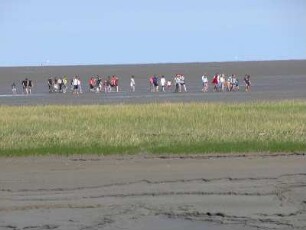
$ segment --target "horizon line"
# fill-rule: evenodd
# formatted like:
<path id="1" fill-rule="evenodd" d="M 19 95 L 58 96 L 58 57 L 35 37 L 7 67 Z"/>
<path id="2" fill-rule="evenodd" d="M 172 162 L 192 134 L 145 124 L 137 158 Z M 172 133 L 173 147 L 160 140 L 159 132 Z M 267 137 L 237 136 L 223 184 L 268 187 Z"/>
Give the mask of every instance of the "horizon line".
<path id="1" fill-rule="evenodd" d="M 0 65 L 0 68 L 23 68 L 27 67 L 31 68 L 50 67 L 68 67 L 89 66 L 132 66 L 153 65 L 165 65 L 186 64 L 199 64 L 220 63 L 230 63 L 261 62 L 275 62 L 296 61 L 306 61 L 306 59 L 263 59 L 261 60 L 241 60 L 221 61 L 200 61 L 180 62 L 155 62 L 149 63 L 151 62 L 139 63 L 118 63 L 110 64 L 94 63 L 90 64 L 86 63 L 70 64 L 51 64 L 31 65 Z"/>

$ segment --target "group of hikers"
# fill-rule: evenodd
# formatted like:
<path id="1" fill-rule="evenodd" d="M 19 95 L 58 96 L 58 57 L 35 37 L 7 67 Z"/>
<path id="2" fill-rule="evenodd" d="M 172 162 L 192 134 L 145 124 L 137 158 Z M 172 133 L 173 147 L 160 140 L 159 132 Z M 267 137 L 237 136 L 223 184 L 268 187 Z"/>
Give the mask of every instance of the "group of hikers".
<path id="1" fill-rule="evenodd" d="M 66 76 L 62 77 L 64 78 L 56 77 L 52 78 L 51 76 L 48 80 L 48 83 L 49 93 L 66 93 L 70 86 L 70 90 L 72 93 L 77 95 L 83 93 L 82 86 L 81 78 L 78 76 L 73 77 L 70 81 L 70 85 L 69 85 L 68 86 L 68 81 Z M 88 83 L 90 93 L 91 92 L 97 92 L 95 93 L 103 92 L 107 93 L 112 91 L 112 87 L 113 89 L 114 87 L 116 92 L 119 92 L 119 78 L 115 76 L 115 75 L 104 80 L 98 75 L 97 76 L 93 76 L 89 78 Z"/>
<path id="2" fill-rule="evenodd" d="M 213 89 L 213 91 L 217 92 L 232 91 L 239 91 L 240 89 L 240 85 L 239 80 L 236 76 L 235 74 L 230 75 L 226 77 L 225 74 L 215 74 L 212 79 Z M 207 92 L 209 87 L 208 81 L 208 77 L 205 73 L 202 77 L 202 84 L 203 86 L 202 90 L 203 92 Z M 250 75 L 246 74 L 244 78 L 244 80 L 246 87 L 245 91 L 249 91 L 251 82 L 250 81 Z"/>
<path id="3" fill-rule="evenodd" d="M 93 76 L 89 79 L 88 83 L 90 92 L 97 92 L 95 93 L 103 92 L 107 93 L 112 91 L 113 87 L 117 93 L 118 91 L 119 93 L 119 79 L 118 77 L 114 75 L 111 77 L 109 76 L 105 79 L 104 79 L 98 75 L 97 76 Z"/>
<path id="4" fill-rule="evenodd" d="M 239 80 L 235 74 L 230 75 L 226 77 L 225 74 L 220 74 L 216 73 L 212 78 L 211 82 L 213 85 L 213 92 L 236 91 L 240 91 L 240 86 Z M 165 92 L 165 89 L 170 90 L 172 85 L 172 81 L 167 79 L 163 76 L 159 77 L 154 75 L 149 78 L 150 86 L 150 92 L 158 92 L 160 87 L 162 92 Z M 185 76 L 182 74 L 176 74 L 173 80 L 174 84 L 175 82 L 175 86 L 174 93 L 183 92 L 187 92 L 186 82 L 185 81 Z M 202 92 L 208 92 L 209 88 L 209 77 L 206 73 L 201 77 L 202 85 Z M 250 75 L 246 74 L 244 78 L 245 87 L 245 91 L 249 91 L 251 86 Z"/>
<path id="5" fill-rule="evenodd" d="M 168 79 L 163 75 L 159 76 L 157 75 L 153 75 L 149 77 L 150 92 L 162 92 L 171 91 L 176 93 L 187 92 L 187 89 L 184 74 L 177 74 L 172 78 Z M 49 93 L 66 93 L 69 89 L 73 94 L 78 95 L 83 93 L 82 86 L 82 82 L 80 77 L 77 75 L 69 81 L 66 76 L 62 77 L 49 77 L 47 81 Z M 97 75 L 92 75 L 88 81 L 88 88 L 89 92 L 99 93 L 101 92 L 108 93 L 113 91 L 115 92 L 119 92 L 119 78 L 115 75 L 104 78 Z M 240 91 L 240 83 L 235 74 L 228 75 L 216 73 L 211 79 L 211 82 L 214 92 L 235 91 Z M 32 94 L 33 81 L 27 78 L 22 81 L 23 94 Z M 210 77 L 206 74 L 201 77 L 202 85 L 202 92 L 208 92 L 209 90 Z M 246 74 L 243 79 L 245 86 L 245 91 L 249 91 L 251 86 L 250 75 Z M 136 81 L 133 75 L 130 78 L 130 92 L 136 92 Z M 12 93 L 17 95 L 17 88 L 14 82 L 12 85 Z M 175 89 L 172 89 L 173 85 Z"/>
<path id="6" fill-rule="evenodd" d="M 21 84 L 22 88 L 22 93 L 26 95 L 32 94 L 32 91 L 33 83 L 31 79 L 25 78 L 26 79 L 22 80 Z M 15 82 L 13 82 L 11 86 L 12 91 L 13 95 L 16 95 L 18 93 L 17 88 L 17 86 Z"/>
<path id="7" fill-rule="evenodd" d="M 68 81 L 66 76 L 62 77 L 64 78 L 51 78 L 53 77 L 48 78 L 47 82 L 48 84 L 49 93 L 53 93 L 57 92 L 62 93 L 66 93 L 67 91 L 68 86 Z"/>
<path id="8" fill-rule="evenodd" d="M 158 92 L 160 88 L 162 92 L 166 92 L 164 91 L 170 89 L 172 85 L 172 81 L 166 80 L 166 79 L 163 75 L 159 80 L 159 77 L 155 75 L 154 75 L 149 78 L 150 88 L 150 92 Z"/>
<path id="9" fill-rule="evenodd" d="M 52 78 L 53 77 L 48 78 L 48 83 L 49 93 L 66 93 L 69 88 L 68 81 L 67 77 L 65 76 L 62 78 L 56 78 L 58 77 Z M 74 94 L 76 95 L 81 94 L 83 93 L 81 81 L 81 78 L 77 75 L 71 79 L 70 82 L 70 91 Z"/>
<path id="10" fill-rule="evenodd" d="M 173 80 L 166 79 L 164 75 L 163 74 L 160 78 L 156 75 L 151 76 L 149 79 L 150 87 L 150 91 L 153 92 L 158 92 L 160 88 L 161 93 L 162 92 L 164 92 L 167 90 L 171 90 L 173 84 L 172 83 L 172 82 L 175 83 L 175 87 L 174 91 L 175 93 L 182 92 L 182 91 L 187 92 L 187 90 L 185 82 L 185 76 L 182 74 L 176 74 Z"/>

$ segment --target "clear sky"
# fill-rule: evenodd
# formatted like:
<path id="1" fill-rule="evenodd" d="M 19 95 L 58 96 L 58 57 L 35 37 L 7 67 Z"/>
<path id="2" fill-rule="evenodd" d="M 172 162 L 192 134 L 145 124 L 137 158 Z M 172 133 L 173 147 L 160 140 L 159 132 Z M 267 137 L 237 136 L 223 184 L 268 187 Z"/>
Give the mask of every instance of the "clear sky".
<path id="1" fill-rule="evenodd" d="M 171 62 L 208 62 L 215 61 L 301 59 L 306 59 L 306 0 L 300 0 L 0 0 L 0 66 L 48 65 L 101 64 L 162 63 Z"/>

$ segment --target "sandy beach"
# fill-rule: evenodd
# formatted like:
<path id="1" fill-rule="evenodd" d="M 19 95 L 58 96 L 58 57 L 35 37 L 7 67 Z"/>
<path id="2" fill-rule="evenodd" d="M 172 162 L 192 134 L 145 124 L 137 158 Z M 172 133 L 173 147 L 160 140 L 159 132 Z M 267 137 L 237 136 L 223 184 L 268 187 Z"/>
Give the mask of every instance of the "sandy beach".
<path id="1" fill-rule="evenodd" d="M 145 156 L 121 157 L 108 157 L 86 156 L 57 157 L 4 158 L 0 162 L 1 173 L 0 178 L 0 229 L 153 229 L 306 229 L 306 158 L 304 154 L 286 155 L 281 154 L 276 156 L 271 155 L 253 156 L 226 156 L 156 157 Z"/>

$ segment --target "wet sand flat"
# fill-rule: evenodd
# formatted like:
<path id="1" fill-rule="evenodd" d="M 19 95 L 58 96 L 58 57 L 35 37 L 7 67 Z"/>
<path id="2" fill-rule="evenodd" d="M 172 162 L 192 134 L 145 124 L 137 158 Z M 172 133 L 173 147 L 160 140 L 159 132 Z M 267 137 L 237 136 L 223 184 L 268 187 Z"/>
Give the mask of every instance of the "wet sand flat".
<path id="1" fill-rule="evenodd" d="M 131 103 L 172 102 L 244 102 L 268 100 L 281 100 L 306 99 L 306 60 L 298 61 L 279 61 L 247 62 L 205 63 L 167 64 L 131 65 L 95 66 L 63 66 L 21 67 L 5 67 L 0 68 L 0 104 L 5 105 L 35 105 L 58 104 L 98 104 Z M 211 79 L 214 73 L 236 74 L 240 81 L 241 88 L 240 92 L 213 93 L 211 84 L 209 93 L 201 93 L 201 77 L 204 73 L 208 73 Z M 186 82 L 188 93 L 173 94 L 173 89 L 165 93 L 151 93 L 149 90 L 149 77 L 153 74 L 164 75 L 169 79 L 173 77 L 175 73 L 181 73 L 186 75 Z M 64 95 L 60 94 L 48 94 L 47 80 L 49 76 L 57 77 L 66 75 L 70 79 L 77 74 L 80 76 L 83 82 L 82 87 L 85 93 L 79 96 L 75 96 L 70 93 Z M 119 76 L 119 83 L 120 93 L 96 94 L 88 92 L 87 80 L 94 74 L 105 77 L 115 75 Z M 19 93 L 21 95 L 21 81 L 26 77 L 31 78 L 34 84 L 33 95 L 29 96 L 20 95 L 16 96 L 11 95 L 10 85 L 14 82 L 17 84 Z M 251 75 L 252 89 L 251 93 L 244 93 L 243 76 L 247 73 Z M 136 93 L 129 93 L 129 80 L 131 75 L 135 75 L 136 85 Z"/>
<path id="2" fill-rule="evenodd" d="M 98 157 L 94 156 L 7 158 L 1 159 L 0 164 L 1 171 L 0 178 L 0 229 L 150 229 L 279 229 L 306 229 L 306 158 L 304 154 L 288 155 L 274 155 L 241 157 L 237 156 L 212 157 L 168 157 L 162 158 L 145 156 L 123 157 Z"/>

